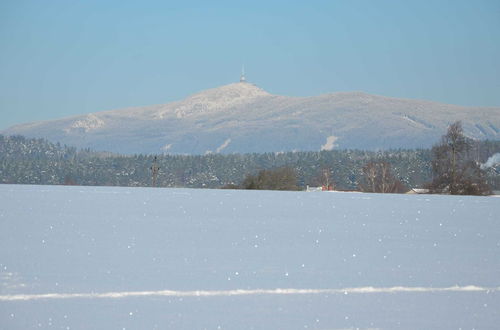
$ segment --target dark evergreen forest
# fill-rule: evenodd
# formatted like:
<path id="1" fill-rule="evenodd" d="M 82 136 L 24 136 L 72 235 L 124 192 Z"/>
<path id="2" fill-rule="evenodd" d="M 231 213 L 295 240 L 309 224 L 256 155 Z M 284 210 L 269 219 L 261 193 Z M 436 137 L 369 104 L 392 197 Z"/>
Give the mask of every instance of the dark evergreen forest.
<path id="1" fill-rule="evenodd" d="M 321 186 L 326 175 L 337 190 L 357 190 L 363 174 L 363 166 L 370 162 L 386 162 L 391 165 L 393 174 L 408 188 L 417 188 L 432 180 L 431 163 L 431 153 L 429 149 L 406 150 L 401 149 L 376 152 L 357 150 L 338 150 L 315 152 L 295 152 L 252 154 L 164 155 L 139 155 L 127 156 L 88 150 L 79 150 L 75 148 L 52 143 L 42 139 L 30 139 L 19 136 L 4 137 L 0 135 L 0 183 L 33 184 L 55 184 L 123 186 L 152 186 L 151 167 L 156 156 L 158 169 L 157 186 L 166 187 L 218 188 L 242 184 L 247 175 L 254 175 L 261 170 L 279 168 L 292 168 L 298 176 L 298 187 Z M 484 163 L 491 155 L 500 152 L 500 141 L 484 141 L 475 143 L 476 162 Z M 500 190 L 500 165 L 487 170 L 488 182 L 493 190 Z"/>

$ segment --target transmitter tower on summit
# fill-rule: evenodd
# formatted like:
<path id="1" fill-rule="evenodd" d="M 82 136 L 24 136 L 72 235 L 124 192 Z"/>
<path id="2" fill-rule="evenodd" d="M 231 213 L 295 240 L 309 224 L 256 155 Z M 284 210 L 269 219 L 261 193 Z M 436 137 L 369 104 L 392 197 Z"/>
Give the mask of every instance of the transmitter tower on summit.
<path id="1" fill-rule="evenodd" d="M 244 68 L 244 66 L 242 66 L 242 69 L 240 77 L 240 81 L 241 83 L 245 83 L 246 81 L 245 73 Z"/>

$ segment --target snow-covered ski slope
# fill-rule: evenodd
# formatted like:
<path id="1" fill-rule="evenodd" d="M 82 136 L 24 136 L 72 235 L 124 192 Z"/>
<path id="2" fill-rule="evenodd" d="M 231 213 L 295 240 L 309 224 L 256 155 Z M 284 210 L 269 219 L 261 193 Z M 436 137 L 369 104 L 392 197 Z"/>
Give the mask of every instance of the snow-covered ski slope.
<path id="1" fill-rule="evenodd" d="M 500 317 L 500 200 L 496 198 L 417 195 L 400 195 L 176 189 L 0 185 L 0 329 L 337 329 L 498 329 Z"/>

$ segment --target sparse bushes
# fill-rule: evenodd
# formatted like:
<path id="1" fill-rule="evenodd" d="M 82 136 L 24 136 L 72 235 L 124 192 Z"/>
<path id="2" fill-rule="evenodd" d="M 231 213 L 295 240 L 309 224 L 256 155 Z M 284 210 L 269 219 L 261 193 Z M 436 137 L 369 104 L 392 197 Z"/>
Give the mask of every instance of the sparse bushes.
<path id="1" fill-rule="evenodd" d="M 299 190 L 299 187 L 297 185 L 297 176 L 295 171 L 291 168 L 285 167 L 275 169 L 267 170 L 263 170 L 259 171 L 257 175 L 247 175 L 240 187 L 244 189 L 269 190 Z"/>

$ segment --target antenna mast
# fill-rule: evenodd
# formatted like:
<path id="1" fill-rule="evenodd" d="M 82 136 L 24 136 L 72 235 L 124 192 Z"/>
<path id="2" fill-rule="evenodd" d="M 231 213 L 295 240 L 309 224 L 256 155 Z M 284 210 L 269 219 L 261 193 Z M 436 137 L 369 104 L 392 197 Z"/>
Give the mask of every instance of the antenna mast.
<path id="1" fill-rule="evenodd" d="M 242 71 L 240 77 L 240 82 L 244 83 L 245 82 L 246 82 L 244 67 L 244 65 L 242 65 Z"/>

